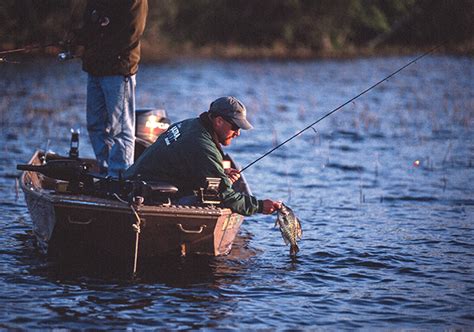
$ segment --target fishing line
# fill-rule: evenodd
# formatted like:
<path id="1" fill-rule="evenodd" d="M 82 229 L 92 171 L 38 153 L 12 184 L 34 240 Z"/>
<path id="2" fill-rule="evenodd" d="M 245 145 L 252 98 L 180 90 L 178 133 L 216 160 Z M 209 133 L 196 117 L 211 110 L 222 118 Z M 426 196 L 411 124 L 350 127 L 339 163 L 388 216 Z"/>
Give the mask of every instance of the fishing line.
<path id="1" fill-rule="evenodd" d="M 384 82 L 388 80 L 409 66 L 431 53 L 445 44 L 444 42 L 417 57 L 379 81 L 352 98 L 342 104 L 329 112 L 303 129 L 265 153 L 261 156 L 240 170 L 240 173 L 244 171 L 256 163 L 270 154 L 284 145 L 315 125 L 321 121 L 360 97 Z"/>

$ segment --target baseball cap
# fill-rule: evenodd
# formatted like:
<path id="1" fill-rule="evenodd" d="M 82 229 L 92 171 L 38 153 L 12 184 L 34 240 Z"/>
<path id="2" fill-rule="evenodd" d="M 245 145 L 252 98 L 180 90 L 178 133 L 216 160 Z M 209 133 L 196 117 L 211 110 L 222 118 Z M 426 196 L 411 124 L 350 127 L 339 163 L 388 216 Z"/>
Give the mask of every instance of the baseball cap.
<path id="1" fill-rule="evenodd" d="M 217 99 L 210 104 L 209 112 L 213 115 L 217 116 L 221 116 L 224 118 L 229 119 L 233 122 L 240 128 L 246 130 L 254 128 L 248 121 L 246 117 L 247 112 L 246 108 L 237 98 L 230 96 L 225 96 Z"/>

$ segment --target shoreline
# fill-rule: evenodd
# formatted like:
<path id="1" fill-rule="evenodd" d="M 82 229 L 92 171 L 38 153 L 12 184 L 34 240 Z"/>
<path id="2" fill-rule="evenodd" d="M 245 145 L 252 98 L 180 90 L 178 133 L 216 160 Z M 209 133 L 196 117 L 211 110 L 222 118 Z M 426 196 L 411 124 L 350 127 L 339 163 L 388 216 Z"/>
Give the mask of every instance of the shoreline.
<path id="1" fill-rule="evenodd" d="M 348 47 L 343 50 L 330 49 L 317 51 L 302 47 L 292 48 L 282 44 L 276 44 L 271 47 L 246 47 L 239 45 L 208 45 L 200 47 L 195 47 L 188 45 L 178 45 L 174 47 L 167 47 L 165 42 L 164 47 L 156 48 L 145 42 L 142 45 L 142 53 L 141 57 L 143 62 L 154 62 L 167 61 L 175 59 L 210 59 L 233 60 L 300 60 L 304 61 L 308 60 L 329 59 L 346 59 L 374 57 L 405 56 L 425 52 L 441 44 L 430 44 L 418 46 L 393 45 L 375 48 L 365 47 Z M 435 54 L 474 57 L 474 40 L 461 44 L 454 44 L 446 43 L 433 53 Z"/>
<path id="2" fill-rule="evenodd" d="M 239 45 L 208 45 L 200 47 L 195 47 L 185 44 L 170 46 L 164 43 L 159 47 L 152 46 L 148 41 L 143 41 L 141 55 L 141 62 L 145 63 L 164 62 L 183 59 L 192 59 L 203 60 L 207 59 L 228 60 L 250 60 L 300 61 L 323 60 L 336 60 L 377 57 L 408 56 L 424 52 L 438 46 L 434 44 L 419 46 L 393 45 L 375 48 L 363 47 L 348 47 L 343 50 L 336 50 L 332 49 L 315 51 L 305 47 L 291 48 L 282 44 L 276 44 L 271 47 L 246 47 Z M 50 46 L 43 49 L 39 48 L 25 52 L 6 54 L 0 57 L 3 63 L 13 62 L 18 59 L 41 57 L 54 57 L 63 50 L 58 47 Z M 451 44 L 447 43 L 436 50 L 433 54 L 474 57 L 474 40 L 460 44 Z M 2 45 L 1 50 L 13 49 L 12 45 Z"/>

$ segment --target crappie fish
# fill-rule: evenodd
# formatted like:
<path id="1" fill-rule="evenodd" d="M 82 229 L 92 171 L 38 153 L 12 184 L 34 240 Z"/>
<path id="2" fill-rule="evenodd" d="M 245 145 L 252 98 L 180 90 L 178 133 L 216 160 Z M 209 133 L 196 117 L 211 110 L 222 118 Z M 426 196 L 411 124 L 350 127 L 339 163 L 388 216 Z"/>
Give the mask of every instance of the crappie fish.
<path id="1" fill-rule="evenodd" d="M 275 228 L 278 224 L 283 238 L 286 245 L 290 244 L 290 256 L 294 258 L 299 250 L 297 244 L 297 240 L 302 238 L 302 232 L 301 223 L 295 215 L 291 208 L 283 204 L 280 210 L 278 210 L 277 217 L 275 224 Z"/>

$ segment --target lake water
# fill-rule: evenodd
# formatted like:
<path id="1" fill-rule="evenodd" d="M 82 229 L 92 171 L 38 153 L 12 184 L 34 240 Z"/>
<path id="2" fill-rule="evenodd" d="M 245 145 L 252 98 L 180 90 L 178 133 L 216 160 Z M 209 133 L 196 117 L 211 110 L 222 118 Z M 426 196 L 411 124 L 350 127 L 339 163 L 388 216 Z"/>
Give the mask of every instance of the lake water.
<path id="1" fill-rule="evenodd" d="M 275 216 L 256 215 L 246 218 L 230 256 L 216 258 L 200 257 L 161 261 L 143 271 L 134 279 L 115 274 L 101 266 L 91 267 L 50 261 L 36 249 L 30 220 L 22 194 L 18 193 L 16 164 L 26 162 L 37 148 L 48 148 L 60 153 L 68 152 L 70 127 L 81 129 L 81 156 L 93 156 L 85 128 L 85 75 L 76 61 L 61 63 L 50 60 L 25 60 L 20 64 L 2 64 L 0 68 L 0 117 L 1 121 L 0 196 L 1 207 L 0 260 L 0 328 L 135 329 L 328 329 L 332 330 L 383 329 L 472 330 L 474 326 L 474 58 L 442 56 L 428 56 L 315 126 L 245 171 L 248 182 L 257 197 L 279 199 L 287 203 L 301 219 L 304 232 L 297 261 L 291 260 L 278 230 L 274 228 Z M 408 62 L 410 57 L 376 57 L 350 60 L 320 60 L 299 62 L 186 60 L 157 64 L 142 64 L 137 79 L 137 107 L 165 108 L 173 121 L 197 116 L 218 96 L 235 95 L 247 105 L 254 130 L 242 133 L 228 150 L 243 167 L 276 145 Z"/>

